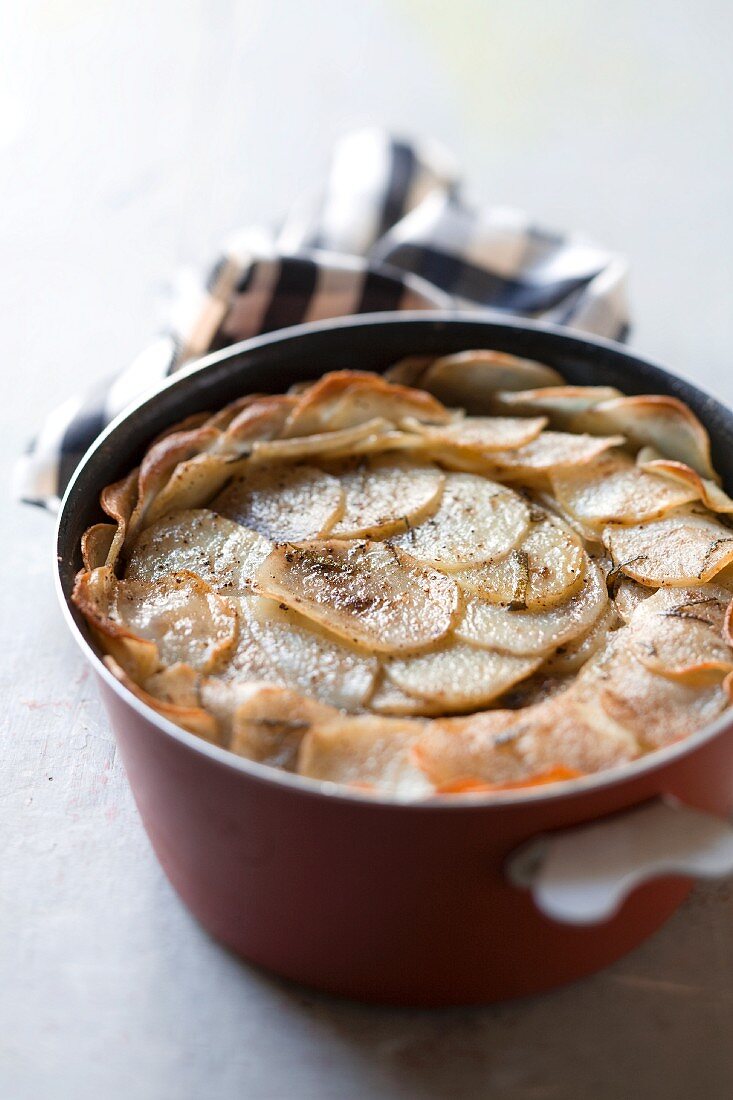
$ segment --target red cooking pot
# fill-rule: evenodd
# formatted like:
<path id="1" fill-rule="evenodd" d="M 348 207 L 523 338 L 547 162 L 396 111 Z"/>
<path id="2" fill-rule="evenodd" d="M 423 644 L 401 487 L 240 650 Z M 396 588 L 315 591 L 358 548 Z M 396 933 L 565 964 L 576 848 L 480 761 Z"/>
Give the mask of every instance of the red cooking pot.
<path id="1" fill-rule="evenodd" d="M 543 990 L 597 970 L 639 944 L 675 910 L 690 889 L 691 877 L 733 873 L 733 832 L 726 819 L 733 809 L 733 715 L 644 759 L 587 778 L 495 796 L 445 796 L 413 805 L 342 789 L 258 765 L 199 739 L 152 711 L 109 674 L 69 598 L 80 560 L 79 541 L 86 527 L 102 518 L 97 502 L 100 489 L 132 468 L 154 436 L 173 422 L 251 391 L 275 392 L 338 367 L 381 371 L 401 356 L 488 347 L 543 361 L 575 384 L 613 385 L 627 393 L 667 393 L 680 397 L 702 418 L 712 437 L 715 463 L 726 481 L 733 484 L 733 413 L 689 384 L 616 345 L 544 326 L 445 314 L 384 314 L 302 326 L 237 345 L 182 370 L 155 394 L 117 418 L 86 455 L 63 500 L 58 529 L 58 586 L 67 621 L 97 676 L 141 816 L 163 869 L 185 904 L 213 936 L 241 956 L 290 979 L 340 995 L 392 1004 L 435 1005 L 486 1002 Z"/>

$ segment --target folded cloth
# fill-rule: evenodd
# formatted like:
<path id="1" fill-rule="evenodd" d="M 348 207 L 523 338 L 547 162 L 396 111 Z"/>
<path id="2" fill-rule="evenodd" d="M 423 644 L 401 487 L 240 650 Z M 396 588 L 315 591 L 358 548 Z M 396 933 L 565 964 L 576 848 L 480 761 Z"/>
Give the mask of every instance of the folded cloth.
<path id="1" fill-rule="evenodd" d="M 621 341 L 628 332 L 625 260 L 574 235 L 557 234 L 535 226 L 523 212 L 503 207 L 473 208 L 463 200 L 452 156 L 436 143 L 401 141 L 380 130 L 372 129 L 348 135 L 336 146 L 323 193 L 315 200 L 297 204 L 277 230 L 250 228 L 235 235 L 205 277 L 184 279 L 175 299 L 168 334 L 149 347 L 121 374 L 66 402 L 51 413 L 16 468 L 15 496 L 54 511 L 81 457 L 106 425 L 121 411 L 190 360 L 255 335 L 303 322 L 352 314 L 411 309 L 481 309 L 553 322 Z"/>

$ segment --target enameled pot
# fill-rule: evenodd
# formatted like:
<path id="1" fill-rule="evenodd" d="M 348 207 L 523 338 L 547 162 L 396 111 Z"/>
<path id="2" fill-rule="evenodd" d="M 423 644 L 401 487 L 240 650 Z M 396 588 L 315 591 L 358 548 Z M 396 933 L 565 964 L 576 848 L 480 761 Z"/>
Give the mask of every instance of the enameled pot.
<path id="1" fill-rule="evenodd" d="M 712 436 L 714 461 L 727 484 L 733 484 L 733 413 L 688 383 L 613 344 L 542 326 L 463 314 L 380 314 L 307 325 L 248 341 L 201 360 L 116 420 L 87 454 L 67 491 L 60 513 L 57 548 L 59 592 L 69 626 L 96 674 L 142 819 L 161 864 L 183 901 L 208 931 L 237 954 L 284 977 L 347 997 L 398 1004 L 433 1005 L 483 1002 L 541 991 L 599 969 L 640 943 L 676 909 L 690 889 L 691 876 L 733 873 L 733 830 L 726 820 L 733 810 L 733 716 L 635 763 L 580 780 L 494 796 L 452 796 L 412 805 L 342 790 L 257 765 L 194 737 L 149 709 L 108 673 L 69 597 L 80 562 L 79 541 L 86 527 L 102 518 L 97 504 L 100 489 L 132 468 L 154 436 L 175 421 L 252 391 L 280 392 L 292 383 L 342 368 L 382 370 L 401 356 L 487 347 L 537 359 L 557 368 L 571 383 L 613 385 L 627 393 L 666 393 L 680 397 L 700 416 Z"/>

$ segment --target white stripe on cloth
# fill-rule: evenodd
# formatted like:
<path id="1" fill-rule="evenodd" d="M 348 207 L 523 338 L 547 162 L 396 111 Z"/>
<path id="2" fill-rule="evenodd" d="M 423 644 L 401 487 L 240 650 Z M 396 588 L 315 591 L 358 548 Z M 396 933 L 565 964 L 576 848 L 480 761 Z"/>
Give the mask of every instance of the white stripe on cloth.
<path id="1" fill-rule="evenodd" d="M 104 389 L 97 380 L 93 399 L 74 397 L 52 412 L 15 470 L 14 488 L 16 497 L 55 509 L 73 466 L 101 424 L 154 388 L 172 371 L 214 349 L 286 324 L 383 309 L 478 308 L 551 321 L 612 338 L 623 338 L 628 330 L 625 261 L 578 237 L 545 231 L 520 211 L 502 207 L 470 208 L 460 200 L 458 174 L 451 154 L 429 139 L 409 142 L 374 128 L 347 135 L 336 147 L 321 196 L 297 204 L 277 231 L 251 226 L 230 239 L 215 267 L 202 275 L 189 275 L 178 282 L 166 337 L 150 347 Z"/>

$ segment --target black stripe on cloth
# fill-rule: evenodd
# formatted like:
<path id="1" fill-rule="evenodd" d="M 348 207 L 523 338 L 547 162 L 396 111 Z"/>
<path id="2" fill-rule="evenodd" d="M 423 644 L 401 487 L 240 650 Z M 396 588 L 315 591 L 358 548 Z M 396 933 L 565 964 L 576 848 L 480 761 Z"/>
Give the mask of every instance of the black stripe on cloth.
<path id="1" fill-rule="evenodd" d="M 403 142 L 392 140 L 390 144 L 390 170 L 386 183 L 385 194 L 376 238 L 383 236 L 404 214 L 408 195 L 413 182 L 417 166 L 414 150 L 411 146 Z"/>
<path id="2" fill-rule="evenodd" d="M 266 332 L 296 324 L 304 320 L 316 289 L 319 267 L 313 260 L 301 257 L 284 257 L 281 261 L 281 267 L 277 282 L 272 290 L 271 299 L 261 325 L 261 331 Z"/>
<path id="3" fill-rule="evenodd" d="M 66 428 L 60 442 L 57 475 L 57 495 L 62 496 L 81 459 L 91 445 L 104 429 L 108 421 L 105 412 L 105 400 L 110 383 L 106 382 L 96 386 L 87 396 L 83 404 Z"/>
<path id="4" fill-rule="evenodd" d="M 401 273 L 397 272 L 393 275 L 375 270 L 369 269 L 366 274 L 360 297 L 355 309 L 355 313 L 365 313 L 389 311 L 394 311 L 399 308 L 405 289 Z"/>
<path id="5" fill-rule="evenodd" d="M 558 305 L 568 296 L 592 280 L 599 272 L 595 271 L 576 278 L 535 284 L 500 275 L 424 245 L 400 244 L 386 257 L 389 263 L 418 275 L 454 296 L 508 311 L 530 313 L 551 308 Z"/>

